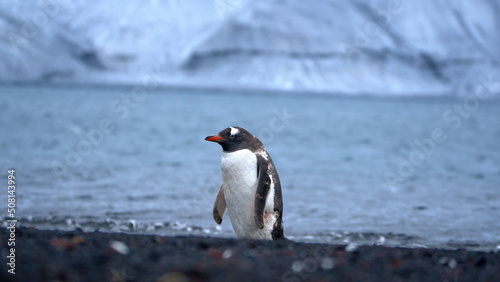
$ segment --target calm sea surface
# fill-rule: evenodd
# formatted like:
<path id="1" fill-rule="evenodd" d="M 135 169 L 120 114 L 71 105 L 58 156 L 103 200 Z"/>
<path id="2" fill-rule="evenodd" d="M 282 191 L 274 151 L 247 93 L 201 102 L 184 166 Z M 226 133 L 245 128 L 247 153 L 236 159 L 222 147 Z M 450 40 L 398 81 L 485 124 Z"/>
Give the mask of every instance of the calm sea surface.
<path id="1" fill-rule="evenodd" d="M 199 235 L 225 237 L 234 237 L 227 215 L 218 227 L 211 216 L 213 202 L 221 182 L 220 167 L 221 146 L 204 141 L 205 137 L 233 125 L 244 127 L 262 140 L 273 158 L 281 178 L 284 200 L 285 233 L 289 238 L 301 241 L 481 249 L 500 249 L 500 100 L 479 101 L 455 99 L 377 98 L 360 97 L 352 98 L 324 96 L 233 93 L 219 93 L 203 91 L 134 91 L 130 89 L 1 86 L 0 91 L 0 175 L 4 182 L 0 199 L 0 209 L 7 210 L 7 168 L 16 169 L 16 215 L 21 225 L 47 228 L 134 232 L 167 235 Z"/>

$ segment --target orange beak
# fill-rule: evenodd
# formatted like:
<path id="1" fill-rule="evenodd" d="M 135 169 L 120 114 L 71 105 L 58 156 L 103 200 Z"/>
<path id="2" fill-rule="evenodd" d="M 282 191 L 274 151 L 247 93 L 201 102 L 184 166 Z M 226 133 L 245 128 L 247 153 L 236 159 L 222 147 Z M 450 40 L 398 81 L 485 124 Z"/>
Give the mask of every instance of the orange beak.
<path id="1" fill-rule="evenodd" d="M 220 140 L 224 139 L 224 138 L 217 135 L 213 135 L 215 136 L 209 136 L 204 139 L 207 141 L 218 142 Z"/>

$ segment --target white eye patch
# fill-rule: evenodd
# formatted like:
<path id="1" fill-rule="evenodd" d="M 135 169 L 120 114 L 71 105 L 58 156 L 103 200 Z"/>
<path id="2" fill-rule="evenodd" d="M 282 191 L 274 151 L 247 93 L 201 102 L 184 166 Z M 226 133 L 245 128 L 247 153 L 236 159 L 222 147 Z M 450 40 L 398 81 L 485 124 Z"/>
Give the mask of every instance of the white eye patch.
<path id="1" fill-rule="evenodd" d="M 237 135 L 240 131 L 238 128 L 230 127 L 231 128 L 230 135 Z"/>

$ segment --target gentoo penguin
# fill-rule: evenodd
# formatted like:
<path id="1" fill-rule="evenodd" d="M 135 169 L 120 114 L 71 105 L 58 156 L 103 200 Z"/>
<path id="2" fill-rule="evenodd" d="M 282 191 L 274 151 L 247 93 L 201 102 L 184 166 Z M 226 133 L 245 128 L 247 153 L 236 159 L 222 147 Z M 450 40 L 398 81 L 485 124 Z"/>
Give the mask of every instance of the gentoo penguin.
<path id="1" fill-rule="evenodd" d="M 213 212 L 213 217 L 216 223 L 221 224 L 226 207 L 234 230 L 238 238 L 265 239 L 285 239 L 282 222 L 282 212 L 283 208 L 280 181 L 276 169 L 270 156 L 261 141 L 242 127 L 230 127 L 223 130 L 216 135 L 206 137 L 205 140 L 219 143 L 223 149 L 221 162 L 223 181 L 215 201 Z"/>

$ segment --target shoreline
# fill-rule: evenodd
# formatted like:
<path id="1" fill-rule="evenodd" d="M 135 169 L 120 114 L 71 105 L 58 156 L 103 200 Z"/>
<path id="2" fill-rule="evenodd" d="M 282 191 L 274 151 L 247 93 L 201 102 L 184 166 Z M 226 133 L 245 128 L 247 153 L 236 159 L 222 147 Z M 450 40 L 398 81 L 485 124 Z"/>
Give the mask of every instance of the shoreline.
<path id="1" fill-rule="evenodd" d="M 363 92 L 355 93 L 351 92 L 308 89 L 289 89 L 258 87 L 236 87 L 212 85 L 193 85 L 182 83 L 163 83 L 152 89 L 151 92 L 161 92 L 168 93 L 175 92 L 188 93 L 197 95 L 201 92 L 213 95 L 233 95 L 236 93 L 240 95 L 251 96 L 268 96 L 269 94 L 273 96 L 294 97 L 336 98 L 343 99 L 359 99 L 361 98 L 381 100 L 401 100 L 430 101 L 442 99 L 454 101 L 461 101 L 466 97 L 462 95 L 456 95 L 451 92 L 401 92 L 389 94 L 381 92 Z M 23 87 L 28 88 L 39 87 L 61 89 L 65 88 L 95 90 L 106 89 L 123 91 L 126 90 L 129 92 L 136 88 L 144 86 L 139 82 L 107 83 L 93 82 L 89 83 L 83 82 L 47 82 L 35 81 L 31 82 L 11 81 L 0 81 L 0 87 Z M 499 93 L 495 92 L 488 99 L 493 102 L 500 101 Z"/>
<path id="2" fill-rule="evenodd" d="M 116 233 L 46 230 L 19 226 L 16 230 L 16 244 L 15 249 L 16 259 L 15 274 L 9 274 L 7 262 L 9 230 L 3 227 L 0 232 L 0 249 L 1 256 L 0 281 L 206 281 L 319 281 L 343 281 L 347 280 L 380 281 L 408 280 L 413 281 L 435 280 L 464 281 L 494 281 L 500 277 L 500 252 L 494 252 L 375 246 L 336 245 L 285 241 L 264 241 L 188 236 L 169 237 L 165 236 Z"/>

